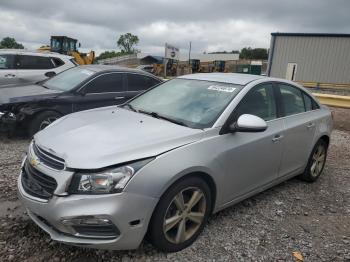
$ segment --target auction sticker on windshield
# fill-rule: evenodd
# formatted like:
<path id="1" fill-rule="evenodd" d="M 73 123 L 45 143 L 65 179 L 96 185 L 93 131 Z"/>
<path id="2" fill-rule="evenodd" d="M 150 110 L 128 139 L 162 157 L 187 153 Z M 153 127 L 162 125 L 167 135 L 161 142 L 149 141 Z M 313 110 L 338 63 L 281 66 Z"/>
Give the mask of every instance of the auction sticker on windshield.
<path id="1" fill-rule="evenodd" d="M 236 89 L 236 88 L 228 86 L 212 85 L 210 86 L 206 89 L 211 90 L 222 92 L 228 92 L 230 93 L 235 91 Z"/>

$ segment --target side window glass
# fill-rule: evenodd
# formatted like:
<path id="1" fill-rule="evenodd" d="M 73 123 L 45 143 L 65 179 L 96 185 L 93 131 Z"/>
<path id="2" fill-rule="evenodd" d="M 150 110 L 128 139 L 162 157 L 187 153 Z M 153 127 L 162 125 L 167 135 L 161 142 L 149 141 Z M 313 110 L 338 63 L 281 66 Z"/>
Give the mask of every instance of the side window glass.
<path id="1" fill-rule="evenodd" d="M 300 113 L 305 112 L 304 102 L 303 99 L 302 95 L 302 91 L 297 88 L 293 87 L 289 85 L 281 84 L 279 84 L 284 110 L 285 115 L 287 116 Z"/>
<path id="2" fill-rule="evenodd" d="M 14 69 L 14 61 L 15 55 L 8 55 L 6 54 L 2 55 L 0 53 L 0 70 L 3 69 Z"/>
<path id="3" fill-rule="evenodd" d="M 123 85 L 122 74 L 120 73 L 112 73 L 110 74 L 104 74 L 94 79 L 85 86 L 84 89 L 86 93 L 98 93 L 117 92 L 122 92 L 123 90 Z"/>
<path id="4" fill-rule="evenodd" d="M 313 110 L 312 100 L 308 95 L 303 92 L 303 97 L 305 105 L 305 107 L 306 111 L 310 111 Z"/>
<path id="5" fill-rule="evenodd" d="M 272 84 L 264 84 L 253 88 L 247 93 L 238 106 L 236 110 L 236 114 L 237 118 L 243 114 L 251 114 L 260 117 L 266 121 L 271 120 L 277 118 L 276 108 L 276 104 L 274 96 Z"/>
<path id="6" fill-rule="evenodd" d="M 159 81 L 155 79 L 149 77 L 148 79 L 149 83 L 149 87 L 152 87 L 160 83 L 159 82 Z"/>
<path id="7" fill-rule="evenodd" d="M 321 108 L 320 107 L 313 99 L 312 101 L 312 108 L 313 110 Z"/>
<path id="8" fill-rule="evenodd" d="M 156 84 L 155 80 L 147 76 L 140 75 L 134 74 L 127 74 L 128 84 L 128 91 L 140 91 L 145 90 L 155 85 Z"/>
<path id="9" fill-rule="evenodd" d="M 54 64 L 53 63 L 49 57 L 32 56 L 26 55 L 19 55 L 18 58 L 18 69 L 38 69 L 36 70 L 43 69 L 49 69 L 54 68 Z"/>
<path id="10" fill-rule="evenodd" d="M 53 64 L 54 62 L 55 67 L 59 67 L 63 65 L 64 65 L 64 63 L 61 59 L 57 58 L 52 58 Z"/>

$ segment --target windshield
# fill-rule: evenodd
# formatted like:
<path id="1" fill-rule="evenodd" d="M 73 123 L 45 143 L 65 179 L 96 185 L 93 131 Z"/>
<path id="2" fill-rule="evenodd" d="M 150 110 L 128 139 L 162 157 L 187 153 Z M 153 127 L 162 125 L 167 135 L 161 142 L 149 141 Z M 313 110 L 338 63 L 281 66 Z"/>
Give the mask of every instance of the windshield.
<path id="1" fill-rule="evenodd" d="M 68 91 L 72 89 L 77 86 L 77 85 L 91 76 L 96 72 L 87 69 L 76 67 L 67 70 L 49 79 L 43 83 L 43 87 L 44 86 L 48 88 L 63 91 Z"/>
<path id="2" fill-rule="evenodd" d="M 175 79 L 164 83 L 139 96 L 128 103 L 129 107 L 142 113 L 148 113 L 154 117 L 165 118 L 176 121 L 192 128 L 206 128 L 212 126 L 224 109 L 243 87 L 243 86 L 225 83 L 197 80 L 179 79 Z"/>

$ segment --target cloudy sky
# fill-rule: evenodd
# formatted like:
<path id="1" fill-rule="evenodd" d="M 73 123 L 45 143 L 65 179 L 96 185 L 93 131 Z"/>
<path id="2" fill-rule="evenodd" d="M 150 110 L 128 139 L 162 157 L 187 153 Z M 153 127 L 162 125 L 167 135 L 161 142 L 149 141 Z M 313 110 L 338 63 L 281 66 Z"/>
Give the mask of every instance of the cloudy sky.
<path id="1" fill-rule="evenodd" d="M 92 49 L 98 53 L 104 50 L 118 49 L 116 44 L 117 38 L 120 34 L 130 32 L 139 36 L 140 40 L 138 47 L 142 52 L 160 54 L 164 53 L 164 42 L 179 46 L 182 52 L 187 52 L 189 41 L 192 41 L 192 50 L 197 53 L 240 49 L 246 46 L 268 48 L 271 32 L 313 32 L 336 33 L 350 33 L 350 0 L 248 0 L 172 0 L 94 0 L 62 0 L 58 1 L 42 0 L 0 0 L 0 39 L 6 36 L 13 37 L 30 49 L 49 43 L 50 35 L 66 35 L 80 40 L 83 50 Z"/>

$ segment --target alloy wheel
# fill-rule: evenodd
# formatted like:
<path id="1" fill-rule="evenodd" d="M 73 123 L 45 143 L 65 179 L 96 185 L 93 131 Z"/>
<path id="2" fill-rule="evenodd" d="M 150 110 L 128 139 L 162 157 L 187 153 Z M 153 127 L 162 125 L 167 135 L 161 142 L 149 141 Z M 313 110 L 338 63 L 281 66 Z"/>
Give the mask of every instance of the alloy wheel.
<path id="1" fill-rule="evenodd" d="M 196 187 L 190 187 L 183 190 L 176 195 L 170 203 L 165 214 L 163 225 L 163 231 L 167 240 L 172 243 L 179 244 L 184 242 L 192 237 L 198 230 L 203 222 L 204 217 L 206 212 L 206 199 L 205 195 L 202 190 Z"/>
<path id="2" fill-rule="evenodd" d="M 313 177 L 317 177 L 321 172 L 323 168 L 325 162 L 326 156 L 326 150 L 325 148 L 321 143 L 314 152 L 312 159 L 312 163 L 310 168 L 311 174 Z"/>

